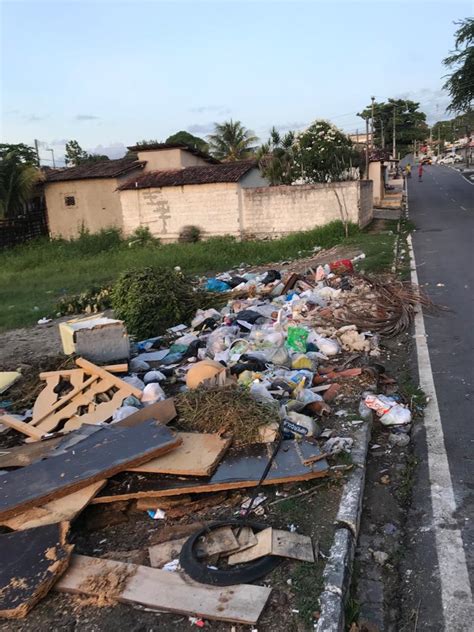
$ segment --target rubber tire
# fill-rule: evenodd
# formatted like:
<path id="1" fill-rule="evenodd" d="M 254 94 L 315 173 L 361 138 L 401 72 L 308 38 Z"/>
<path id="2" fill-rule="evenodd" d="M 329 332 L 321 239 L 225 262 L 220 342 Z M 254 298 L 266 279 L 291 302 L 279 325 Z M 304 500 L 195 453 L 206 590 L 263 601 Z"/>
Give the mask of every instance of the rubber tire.
<path id="1" fill-rule="evenodd" d="M 282 558 L 269 555 L 237 567 L 228 569 L 209 569 L 205 562 L 199 562 L 194 553 L 194 547 L 199 538 L 212 530 L 226 526 L 248 526 L 258 533 L 269 526 L 260 523 L 246 520 L 227 520 L 214 522 L 196 532 L 184 543 L 180 555 L 180 564 L 184 571 L 193 579 L 201 583 L 219 586 L 227 586 L 236 584 L 247 583 L 260 579 L 277 567 L 281 563 Z"/>

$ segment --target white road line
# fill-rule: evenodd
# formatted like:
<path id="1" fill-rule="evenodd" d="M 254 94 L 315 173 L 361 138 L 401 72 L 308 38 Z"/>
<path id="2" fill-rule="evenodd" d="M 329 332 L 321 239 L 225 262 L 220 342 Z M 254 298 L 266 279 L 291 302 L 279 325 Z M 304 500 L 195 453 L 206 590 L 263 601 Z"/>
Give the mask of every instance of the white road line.
<path id="1" fill-rule="evenodd" d="M 466 211 L 466 208 L 465 207 L 461 205 L 460 208 L 465 211 Z"/>
<path id="2" fill-rule="evenodd" d="M 432 529 L 435 535 L 444 615 L 444 631 L 449 632 L 459 632 L 470 629 L 474 618 L 474 608 L 465 554 L 460 530 L 453 516 L 456 507 L 437 398 L 432 371 L 422 310 L 418 305 L 415 317 L 415 335 L 420 386 L 429 399 L 424 415 L 424 424 L 427 444 L 433 521 Z M 418 279 L 411 235 L 407 239 L 411 260 L 411 283 L 418 284 Z"/>

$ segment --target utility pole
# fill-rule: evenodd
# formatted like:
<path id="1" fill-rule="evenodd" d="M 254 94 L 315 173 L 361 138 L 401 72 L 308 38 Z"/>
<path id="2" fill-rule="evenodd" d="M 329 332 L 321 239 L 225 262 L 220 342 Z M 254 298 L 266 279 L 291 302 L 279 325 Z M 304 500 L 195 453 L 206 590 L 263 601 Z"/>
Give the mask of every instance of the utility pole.
<path id="1" fill-rule="evenodd" d="M 441 125 L 438 121 L 438 138 L 437 155 L 439 159 L 440 153 L 440 131 Z"/>
<path id="2" fill-rule="evenodd" d="M 384 122 L 382 117 L 381 119 L 381 143 L 383 150 L 385 147 L 385 143 L 384 126 Z"/>
<path id="3" fill-rule="evenodd" d="M 373 149 L 374 145 L 374 122 L 375 102 L 375 98 L 373 95 L 371 98 L 372 103 L 371 110 L 371 146 Z"/>
<path id="4" fill-rule="evenodd" d="M 365 179 L 368 180 L 369 178 L 369 125 L 368 118 L 366 118 L 366 175 Z"/>
<path id="5" fill-rule="evenodd" d="M 48 152 L 49 150 L 52 154 L 53 169 L 54 167 L 55 169 L 55 164 L 54 149 L 50 148 L 48 148 Z"/>
<path id="6" fill-rule="evenodd" d="M 36 139 L 34 139 L 35 148 L 38 162 L 38 166 L 40 166 L 40 160 L 39 149 L 38 140 Z"/>
<path id="7" fill-rule="evenodd" d="M 396 107 L 394 104 L 393 111 L 393 133 L 392 150 L 393 158 L 396 159 Z"/>

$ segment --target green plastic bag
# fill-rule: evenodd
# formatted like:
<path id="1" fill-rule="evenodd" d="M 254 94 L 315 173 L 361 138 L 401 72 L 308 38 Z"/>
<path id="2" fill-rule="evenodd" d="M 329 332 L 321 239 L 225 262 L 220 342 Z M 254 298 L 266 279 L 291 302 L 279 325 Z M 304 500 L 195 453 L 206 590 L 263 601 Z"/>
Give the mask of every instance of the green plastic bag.
<path id="1" fill-rule="evenodd" d="M 301 327 L 288 327 L 286 346 L 291 349 L 299 353 L 304 353 L 306 350 L 307 340 L 309 333 L 307 330 Z"/>

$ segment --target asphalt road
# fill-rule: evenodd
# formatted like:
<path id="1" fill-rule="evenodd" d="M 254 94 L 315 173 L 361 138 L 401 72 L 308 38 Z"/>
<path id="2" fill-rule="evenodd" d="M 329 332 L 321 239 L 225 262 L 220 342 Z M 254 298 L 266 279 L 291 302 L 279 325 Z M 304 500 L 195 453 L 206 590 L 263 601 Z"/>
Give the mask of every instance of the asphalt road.
<path id="1" fill-rule="evenodd" d="M 453 169 L 439 166 L 427 166 L 422 181 L 418 183 L 417 168 L 413 166 L 412 177 L 408 182 L 409 218 L 417 225 L 412 237 L 419 282 L 435 302 L 450 308 L 436 316 L 425 315 L 427 341 L 452 485 L 456 510 L 440 528 L 459 529 L 468 568 L 471 590 L 474 585 L 474 310 L 474 186 Z M 414 434 L 415 453 L 419 463 L 415 477 L 414 495 L 409 519 L 402 581 L 404 608 L 400 630 L 421 630 L 459 632 L 472 629 L 473 624 L 462 611 L 456 626 L 445 626 L 442 603 L 442 585 L 446 578 L 440 553 L 437 549 L 430 494 L 440 492 L 431 488 L 427 459 L 429 449 L 424 431 L 421 426 Z"/>

